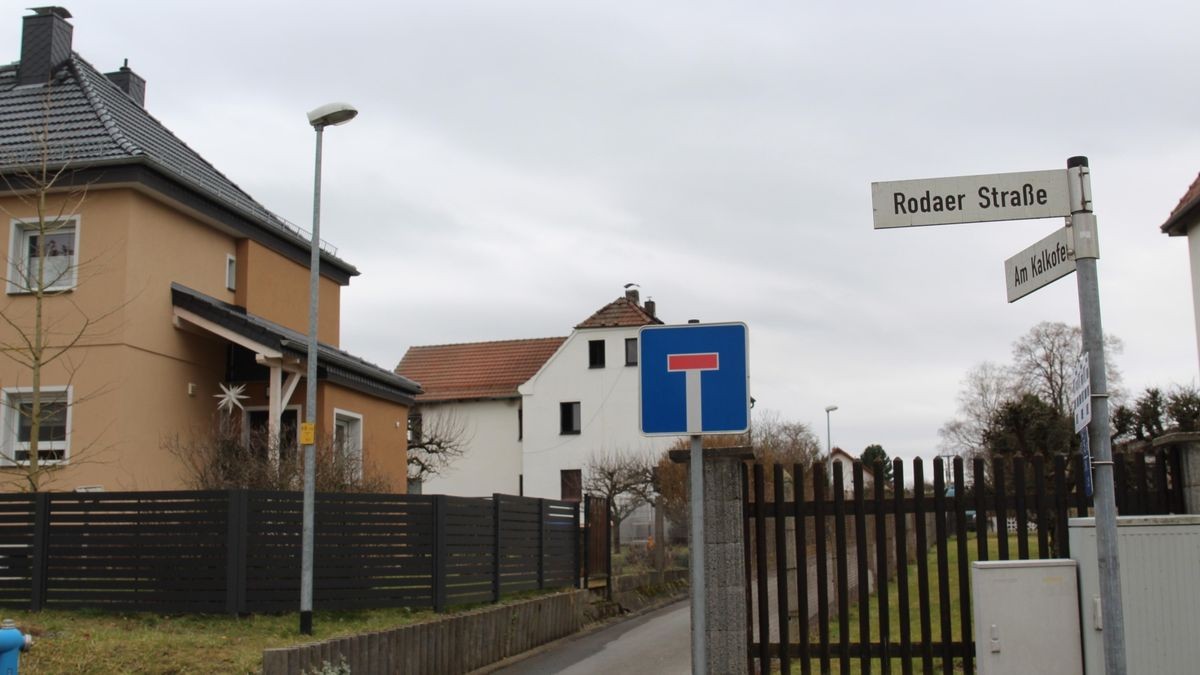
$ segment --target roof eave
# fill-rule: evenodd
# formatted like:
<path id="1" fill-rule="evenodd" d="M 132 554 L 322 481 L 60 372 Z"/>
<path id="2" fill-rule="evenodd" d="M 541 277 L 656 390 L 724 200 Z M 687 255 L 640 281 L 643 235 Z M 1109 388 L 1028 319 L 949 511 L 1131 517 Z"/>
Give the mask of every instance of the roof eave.
<path id="1" fill-rule="evenodd" d="M 1186 236 L 1189 229 L 1200 222 L 1200 196 L 1176 211 L 1161 227 L 1161 231 L 1169 236 Z"/>

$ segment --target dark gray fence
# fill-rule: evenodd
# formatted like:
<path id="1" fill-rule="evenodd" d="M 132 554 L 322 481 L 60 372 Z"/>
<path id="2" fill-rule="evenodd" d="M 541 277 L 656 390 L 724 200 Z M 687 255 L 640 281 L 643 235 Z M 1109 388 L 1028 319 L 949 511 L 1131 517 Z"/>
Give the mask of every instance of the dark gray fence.
<path id="1" fill-rule="evenodd" d="M 301 493 L 232 490 L 164 492 L 0 494 L 0 605 L 28 607 L 101 607 L 122 610 L 211 613 L 279 612 L 296 610 L 299 596 L 302 501 Z M 435 495 L 319 494 L 315 505 L 314 607 L 323 610 L 389 607 L 429 607 L 441 612 L 451 605 L 497 601 L 503 593 L 579 585 L 579 507 L 572 503 L 503 495 L 483 499 Z"/>

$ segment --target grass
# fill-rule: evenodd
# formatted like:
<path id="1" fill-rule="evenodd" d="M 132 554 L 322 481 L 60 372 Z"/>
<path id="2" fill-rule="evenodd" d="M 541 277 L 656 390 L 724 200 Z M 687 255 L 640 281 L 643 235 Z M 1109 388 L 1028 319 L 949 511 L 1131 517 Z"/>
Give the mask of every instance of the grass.
<path id="1" fill-rule="evenodd" d="M 21 630 L 34 636 L 33 648 L 20 656 L 22 674 L 87 674 L 91 675 L 141 673 L 159 675 L 201 673 L 260 673 L 263 650 L 388 629 L 432 619 L 438 615 L 428 610 L 393 609 L 314 613 L 314 636 L 299 635 L 297 614 L 237 617 L 218 615 L 163 615 L 148 613 L 118 614 L 96 610 L 5 611 L 0 616 L 13 619 Z M 532 592 L 513 595 L 500 604 L 522 600 L 542 593 Z"/>
<path id="2" fill-rule="evenodd" d="M 948 580 L 951 613 L 950 618 L 953 641 L 961 641 L 961 605 L 959 601 L 957 539 L 952 537 L 947 540 Z M 928 554 L 931 642 L 941 642 L 941 615 L 937 569 L 937 549 L 933 546 Z M 921 612 L 919 598 L 918 565 L 914 562 L 908 566 L 908 588 L 909 606 L 905 608 L 911 629 L 911 639 L 915 642 L 923 640 L 920 630 Z M 889 637 L 894 644 L 900 642 L 900 628 L 899 585 L 894 577 L 883 590 L 887 593 L 889 612 Z M 857 674 L 863 672 L 860 659 L 852 657 L 849 670 L 843 671 L 836 656 L 836 644 L 840 638 L 838 618 L 831 618 L 829 628 L 831 650 L 835 655 L 831 659 L 829 673 L 844 673 Z M 847 615 L 849 642 L 854 643 L 861 641 L 858 602 L 852 602 Z M 870 642 L 880 642 L 878 591 L 870 597 Z M 977 559 L 977 534 L 971 533 L 967 539 L 968 563 Z M 994 560 L 998 557 L 998 538 L 994 535 L 988 538 L 989 559 Z M 890 662 L 890 673 L 902 673 L 902 660 L 894 657 Z M 882 673 L 882 659 L 871 659 L 870 673 Z M 1009 537 L 1009 556 L 1016 556 L 1018 539 L 1015 535 Z M 913 672 L 922 672 L 923 662 L 919 657 L 912 660 Z M 802 673 L 800 663 L 797 657 L 791 664 L 791 673 Z M 942 672 L 942 660 L 934 656 L 933 665 L 934 672 Z M 812 673 L 821 673 L 819 659 L 811 659 Z M 1030 537 L 1030 552 L 1037 552 L 1036 534 Z M 961 659 L 955 659 L 954 672 L 964 672 Z M 814 627 L 810 644 L 817 643 L 817 633 Z"/>

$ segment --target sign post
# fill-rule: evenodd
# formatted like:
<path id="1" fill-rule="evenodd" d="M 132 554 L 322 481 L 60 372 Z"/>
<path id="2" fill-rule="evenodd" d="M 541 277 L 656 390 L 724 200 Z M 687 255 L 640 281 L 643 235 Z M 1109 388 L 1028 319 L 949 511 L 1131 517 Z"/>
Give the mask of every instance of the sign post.
<path id="1" fill-rule="evenodd" d="M 707 674 L 708 650 L 713 646 L 708 638 L 708 601 L 705 546 L 703 434 L 744 433 L 749 429 L 749 405 L 747 333 L 745 324 L 701 324 L 694 322 L 683 326 L 645 326 L 639 332 L 640 381 L 639 394 L 640 428 L 644 435 L 688 435 L 690 439 L 690 553 L 692 672 L 699 675 Z"/>
<path id="2" fill-rule="evenodd" d="M 1108 675 L 1126 674 L 1123 618 L 1116 533 L 1116 513 L 1105 363 L 1096 266 L 1099 253 L 1087 157 L 1068 158 L 1066 170 L 1057 170 L 872 183 L 874 229 L 976 222 L 1062 217 L 1068 218 L 1067 226 L 1004 262 L 1009 303 L 1076 270 L 1082 340 L 1090 389 L 1084 397 L 1090 405 L 1076 409 L 1076 420 L 1088 419 L 1078 426 L 1086 459 L 1090 454 L 1095 476 L 1086 471 L 1094 499 L 1106 671 Z"/>

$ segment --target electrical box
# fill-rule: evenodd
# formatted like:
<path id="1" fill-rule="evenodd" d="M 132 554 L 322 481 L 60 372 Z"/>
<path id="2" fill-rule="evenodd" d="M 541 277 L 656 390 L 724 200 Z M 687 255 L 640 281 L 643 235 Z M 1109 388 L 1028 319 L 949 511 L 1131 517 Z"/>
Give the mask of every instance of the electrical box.
<path id="1" fill-rule="evenodd" d="M 1190 674 L 1200 672 L 1200 562 L 1200 515 L 1176 515 L 1172 516 L 1130 516 L 1116 518 L 1127 673 Z M 1102 620 L 1094 518 L 1074 518 L 1069 521 L 1070 554 L 1079 564 L 1083 641 L 1086 672 L 1090 675 L 1102 675 L 1105 671 Z"/>
<path id="2" fill-rule="evenodd" d="M 976 648 L 976 666 L 978 675 L 1011 675 L 1015 673 L 1037 673 L 1041 675 L 1083 675 L 1083 666 L 1081 653 L 1076 561 L 1068 559 L 990 561 L 972 563 L 971 577 L 974 636 Z"/>

